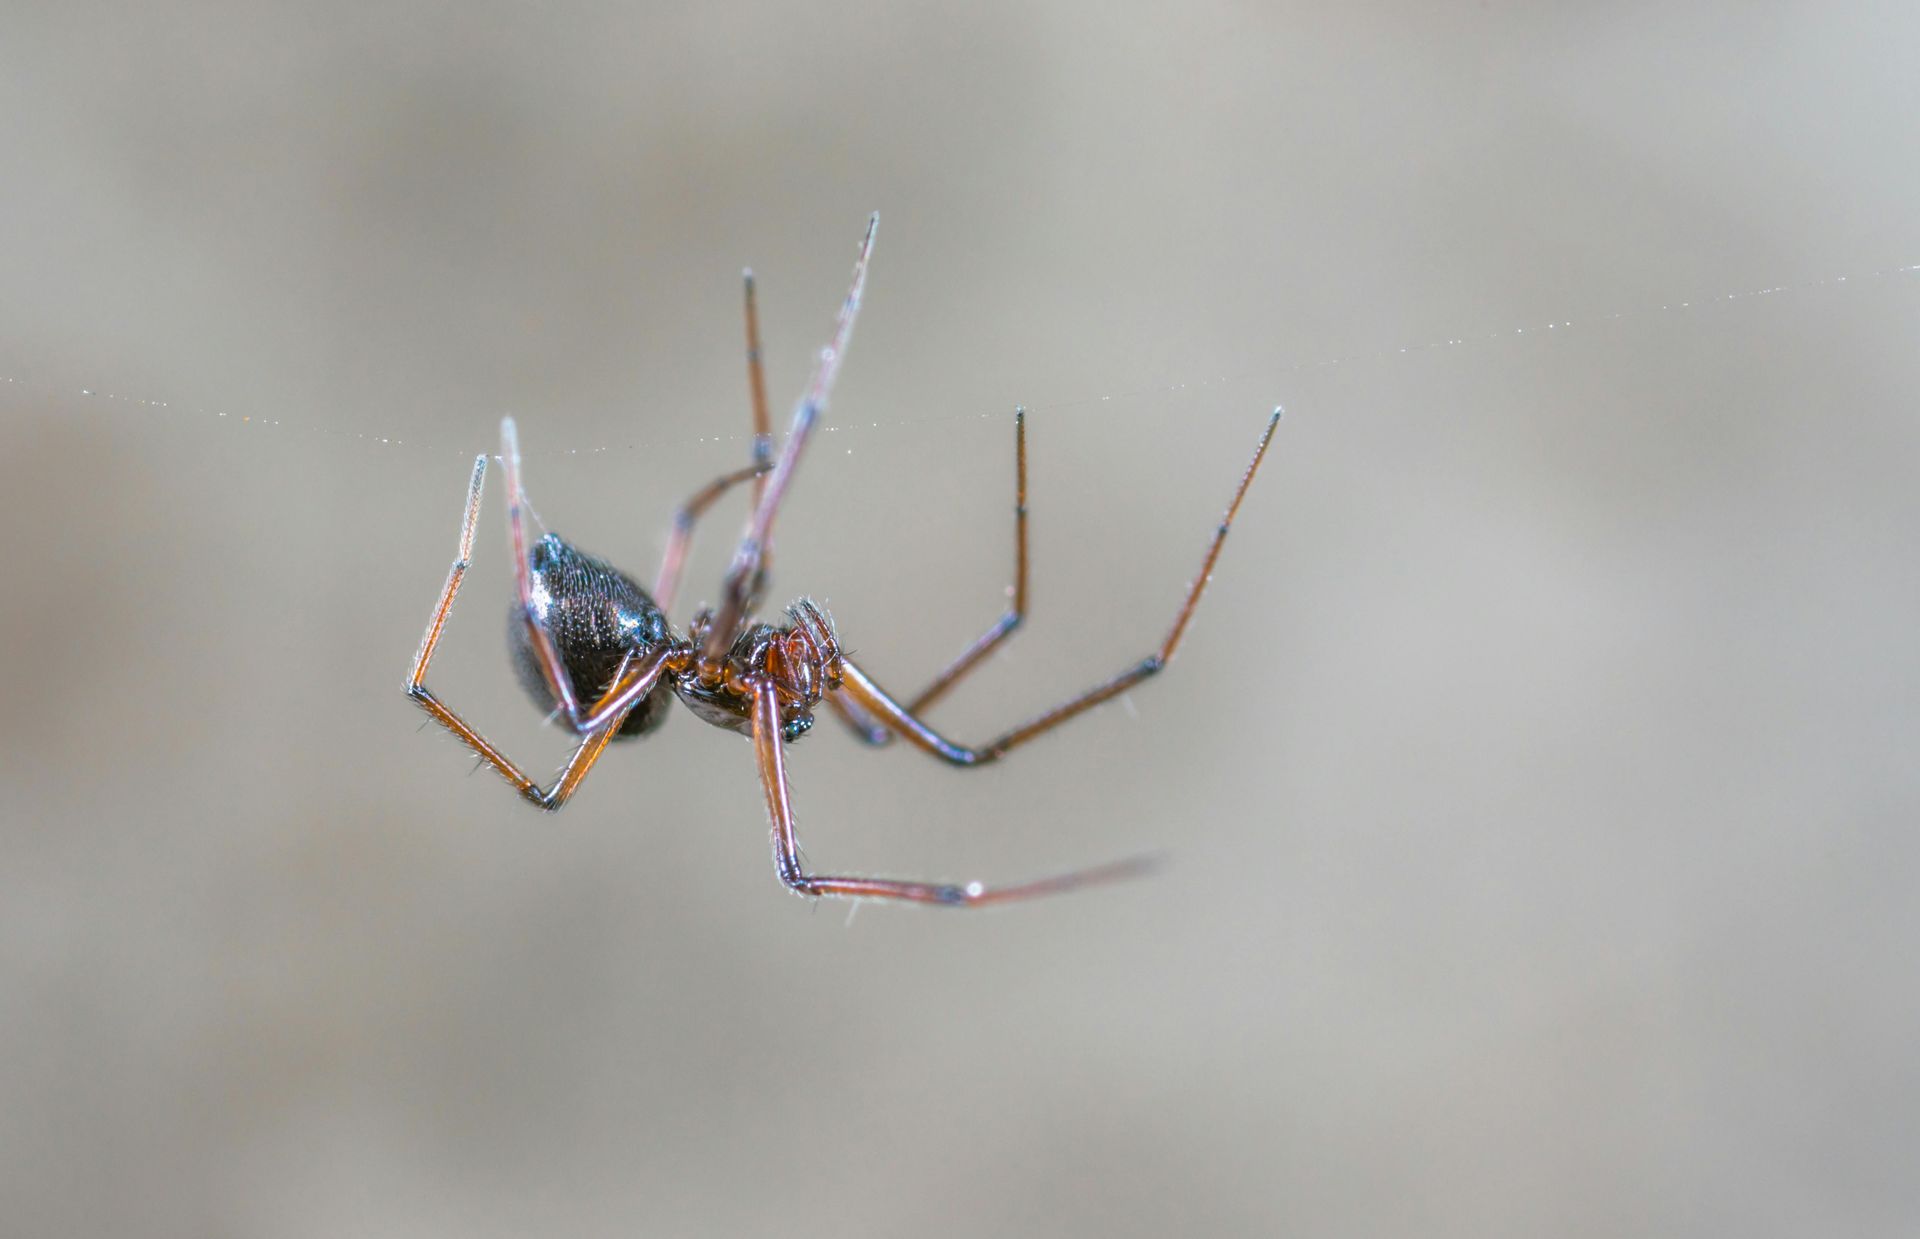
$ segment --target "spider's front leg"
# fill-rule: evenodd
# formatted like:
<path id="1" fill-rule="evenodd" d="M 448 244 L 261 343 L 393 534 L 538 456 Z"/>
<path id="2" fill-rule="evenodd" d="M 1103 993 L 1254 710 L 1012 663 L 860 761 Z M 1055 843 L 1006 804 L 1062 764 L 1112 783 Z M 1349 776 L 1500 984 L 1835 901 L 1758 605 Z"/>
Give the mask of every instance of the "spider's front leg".
<path id="1" fill-rule="evenodd" d="M 881 732 L 897 735 L 916 747 L 948 763 L 973 768 L 997 760 L 1011 750 L 1072 719 L 1163 670 L 1174 656 L 1213 572 L 1234 519 L 1263 460 L 1283 411 L 1276 408 L 1211 540 L 1200 567 L 1171 626 L 1157 649 L 1116 675 L 1047 710 L 983 745 L 966 745 L 943 736 L 920 717 L 921 707 L 945 690 L 1017 625 L 1025 604 L 1024 455 L 1022 451 L 1016 577 L 1013 608 L 923 693 L 905 702 L 886 691 L 853 662 L 840 660 L 841 685 L 829 702 L 872 744 Z"/>
<path id="2" fill-rule="evenodd" d="M 475 460 L 462 521 L 458 552 L 433 611 L 404 689 L 427 714 L 463 741 L 519 791 L 522 796 L 543 810 L 557 810 L 567 801 L 604 752 L 629 710 L 653 688 L 664 668 L 664 651 L 627 661 L 588 717 L 605 723 L 586 733 L 551 788 L 543 788 L 436 696 L 425 684 L 425 677 L 470 562 L 486 474 L 487 456 L 481 453 Z"/>
<path id="3" fill-rule="evenodd" d="M 989 887 L 977 881 L 959 884 L 847 876 L 827 876 L 808 873 L 802 861 L 784 766 L 784 748 L 776 689 L 768 682 L 755 688 L 752 721 L 753 739 L 772 824 L 774 858 L 780 881 L 797 894 L 857 899 L 882 899 L 957 907 L 977 907 L 1059 893 L 1088 885 L 1144 875 L 1156 866 L 1156 857 L 1137 857 L 1015 885 Z"/>
<path id="4" fill-rule="evenodd" d="M 771 550 L 772 533 L 776 516 L 804 448 L 812 434 L 819 417 L 826 408 L 859 311 L 878 220 L 877 212 L 870 219 L 857 257 L 849 290 L 839 313 L 832 338 L 820 354 L 806 392 L 797 405 L 784 446 L 770 474 L 755 485 L 759 498 L 722 586 L 720 602 L 700 654 L 711 663 L 720 659 L 734 640 L 741 622 L 751 613 L 765 579 L 764 563 Z M 757 354 L 757 339 L 749 348 Z"/>
<path id="5" fill-rule="evenodd" d="M 1028 562 L 1027 462 L 1024 407 L 1015 407 L 1016 452 L 1015 555 L 1014 580 L 1008 591 L 1008 609 L 921 691 L 905 702 L 904 712 L 918 717 L 1023 624 L 1026 616 L 1029 573 Z M 859 705 L 847 693 L 836 691 L 826 699 L 836 715 L 862 742 L 879 748 L 892 742 L 896 733 L 873 713 Z"/>

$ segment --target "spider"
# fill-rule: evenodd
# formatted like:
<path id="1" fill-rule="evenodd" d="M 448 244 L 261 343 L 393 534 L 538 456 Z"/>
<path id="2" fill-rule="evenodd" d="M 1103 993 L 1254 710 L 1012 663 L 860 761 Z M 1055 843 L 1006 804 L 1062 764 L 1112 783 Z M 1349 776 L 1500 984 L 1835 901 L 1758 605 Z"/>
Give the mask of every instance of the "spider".
<path id="1" fill-rule="evenodd" d="M 528 545 L 517 433 L 512 418 L 502 420 L 501 451 L 516 588 L 508 619 L 508 644 L 519 680 L 532 698 L 580 737 L 554 784 L 543 788 L 446 705 L 424 684 L 427 670 L 469 565 L 489 458 L 483 453 L 473 462 L 457 554 L 431 615 L 405 687 L 406 694 L 542 810 L 556 811 L 568 801 L 613 741 L 643 737 L 660 727 L 676 697 L 704 722 L 751 737 L 772 823 L 774 860 L 780 881 L 797 894 L 973 907 L 1017 900 L 1139 874 L 1150 862 L 1138 857 L 1014 885 L 957 884 L 811 873 L 803 863 L 785 769 L 785 748 L 809 731 L 822 701 L 862 740 L 877 747 L 897 737 L 941 760 L 966 769 L 983 766 L 1163 670 L 1176 651 L 1281 414 L 1275 409 L 1168 633 L 1157 650 L 1126 670 L 981 745 L 951 741 L 923 720 L 925 712 L 1021 625 L 1026 615 L 1028 575 L 1025 413 L 1015 410 L 1015 566 L 1009 609 L 921 692 L 905 699 L 888 692 L 843 652 L 827 612 L 805 597 L 787 606 L 782 623 L 752 619 L 767 581 L 773 526 L 797 465 L 827 402 L 856 320 L 878 219 L 870 219 L 831 341 L 821 353 L 776 460 L 768 417 L 752 273 L 745 272 L 745 321 L 754 424 L 753 463 L 708 483 L 678 509 L 653 590 L 551 533 Z M 699 609 L 683 637 L 669 620 L 697 520 L 723 493 L 750 481 L 753 510 L 714 606 Z"/>

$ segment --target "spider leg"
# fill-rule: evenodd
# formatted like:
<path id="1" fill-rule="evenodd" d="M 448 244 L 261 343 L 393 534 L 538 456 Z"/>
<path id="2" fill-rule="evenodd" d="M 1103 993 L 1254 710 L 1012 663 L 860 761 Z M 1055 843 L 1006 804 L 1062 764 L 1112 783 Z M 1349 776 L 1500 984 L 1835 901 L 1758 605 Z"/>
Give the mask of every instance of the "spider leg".
<path id="1" fill-rule="evenodd" d="M 765 579 L 764 560 L 770 549 L 774 522 L 800 456 L 815 427 L 819 414 L 825 409 L 857 317 L 878 220 L 877 213 L 871 217 L 857 259 L 847 297 L 841 307 L 830 343 L 822 350 L 807 389 L 795 410 L 788 436 L 771 474 L 764 480 L 756 507 L 740 542 L 722 588 L 721 601 L 701 652 L 706 659 L 719 659 L 731 645 L 740 622 L 751 612 Z"/>
<path id="2" fill-rule="evenodd" d="M 882 747 L 892 742 L 895 733 L 876 720 L 873 715 L 852 701 L 842 689 L 832 689 L 823 698 L 839 720 L 864 743 L 876 747 Z"/>
<path id="3" fill-rule="evenodd" d="M 763 477 L 770 467 L 764 463 L 757 464 L 720 476 L 695 493 L 676 510 L 671 531 L 652 594 L 655 604 L 664 612 L 670 613 L 680 585 L 695 526 L 703 513 L 730 489 L 742 481 Z"/>
<path id="4" fill-rule="evenodd" d="M 743 273 L 746 356 L 751 395 L 754 433 L 752 458 L 757 474 L 771 469 L 773 461 L 773 444 L 757 312 L 756 286 L 752 269 L 745 269 Z M 752 499 L 756 510 L 765 491 L 765 478 L 758 478 L 753 489 Z"/>
<path id="5" fill-rule="evenodd" d="M 941 735 L 919 718 L 915 702 L 902 702 L 884 690 L 854 663 L 840 659 L 841 692 L 873 723 L 891 730 L 918 748 L 952 764 L 968 767 L 990 763 L 1022 744 L 1158 673 L 1171 661 L 1209 580 L 1232 522 L 1263 459 L 1282 411 L 1276 409 L 1209 545 L 1200 570 L 1159 649 L 1112 678 L 1048 710 L 981 746 L 960 744 Z M 974 648 L 990 648 L 998 636 L 991 630 Z"/>
<path id="6" fill-rule="evenodd" d="M 530 568 L 525 535 L 525 515 L 529 507 L 520 480 L 520 459 L 516 426 L 511 416 L 502 419 L 502 460 L 508 497 L 508 527 L 515 568 L 516 590 L 532 648 L 559 712 L 573 731 L 584 736 L 614 722 L 651 689 L 662 668 L 658 659 L 649 659 L 650 668 L 626 667 L 591 709 L 583 711 L 576 689 L 546 629 L 535 620 Z M 461 563 L 470 558 L 473 521 L 477 516 L 484 457 L 476 468 L 467 524 L 463 532 Z"/>
<path id="7" fill-rule="evenodd" d="M 1026 436 L 1024 408 L 1015 408 L 1016 448 L 1015 562 L 1014 584 L 1008 589 L 1009 604 L 1006 612 L 971 644 L 928 685 L 906 703 L 906 711 L 916 715 L 923 712 L 1024 623 L 1027 606 L 1028 569 Z M 894 733 L 836 692 L 827 699 L 837 715 L 863 742 L 877 747 L 892 742 Z"/>
<path id="8" fill-rule="evenodd" d="M 487 457 L 482 453 L 475 461 L 463 517 L 458 552 L 430 618 L 405 686 L 406 693 L 432 718 L 460 738 L 532 803 L 546 810 L 556 810 L 567 801 L 603 753 L 629 710 L 653 687 L 664 665 L 664 652 L 626 663 L 592 713 L 607 722 L 583 737 L 552 787 L 544 789 L 441 701 L 423 682 L 470 562 L 484 484 Z"/>
<path id="9" fill-rule="evenodd" d="M 535 619 L 524 516 L 526 502 L 520 478 L 520 458 L 516 426 L 512 417 L 504 417 L 501 426 L 501 459 L 505 473 L 509 533 L 517 594 L 534 653 L 557 706 L 574 730 L 584 732 L 579 703 L 569 676 L 549 635 Z"/>
<path id="10" fill-rule="evenodd" d="M 806 870 L 800 852 L 785 770 L 776 691 L 769 683 L 756 688 L 753 711 L 753 740 L 772 823 L 774 859 L 780 880 L 797 894 L 855 899 L 886 899 L 954 907 L 977 907 L 1053 894 L 1084 886 L 1138 876 L 1148 873 L 1158 863 L 1154 857 L 1138 857 L 1013 885 L 989 887 L 979 882 L 955 884 L 864 877 L 815 875 Z"/>
<path id="11" fill-rule="evenodd" d="M 690 547 L 694 523 L 707 508 L 736 483 L 753 477 L 752 505 L 757 509 L 765 488 L 766 476 L 773 468 L 773 448 L 758 322 L 755 278 L 751 269 L 743 271 L 747 367 L 752 401 L 752 466 L 720 477 L 689 499 L 676 511 L 673 528 L 652 596 L 660 608 L 670 614 Z M 761 549 L 761 574 L 768 572 L 769 548 Z"/>

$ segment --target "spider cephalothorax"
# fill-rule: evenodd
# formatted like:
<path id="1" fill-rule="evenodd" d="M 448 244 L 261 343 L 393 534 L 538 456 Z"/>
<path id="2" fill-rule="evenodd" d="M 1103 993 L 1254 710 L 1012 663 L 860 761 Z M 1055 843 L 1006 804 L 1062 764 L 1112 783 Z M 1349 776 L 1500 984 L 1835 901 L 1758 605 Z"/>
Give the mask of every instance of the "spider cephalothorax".
<path id="1" fill-rule="evenodd" d="M 930 707 L 1019 626 L 1027 610 L 1026 416 L 1016 409 L 1015 577 L 1008 611 L 921 692 L 904 700 L 884 690 L 842 651 L 827 613 L 806 598 L 790 605 L 781 624 L 752 619 L 765 583 L 774 517 L 833 386 L 860 303 L 877 217 L 868 228 L 832 341 L 822 352 L 777 461 L 772 459 L 751 274 L 747 278 L 746 322 L 755 432 L 754 464 L 707 484 L 678 511 L 653 591 L 550 533 L 528 546 L 517 435 L 511 418 L 502 422 L 502 452 L 517 596 L 509 615 L 509 652 L 520 681 L 537 703 L 582 738 L 553 786 L 543 788 L 446 706 L 424 684 L 427 669 L 469 564 L 488 460 L 481 454 L 471 474 L 459 548 L 406 683 L 407 694 L 542 809 L 559 809 L 615 739 L 640 738 L 660 726 L 675 696 L 706 722 L 751 737 L 773 825 L 776 871 L 788 888 L 805 895 L 904 900 L 950 906 L 974 906 L 1019 899 L 1141 873 L 1147 862 L 1135 859 L 1006 887 L 811 874 L 802 865 L 784 765 L 784 747 L 812 728 L 816 706 L 826 703 L 863 741 L 880 746 L 898 737 L 943 761 L 969 768 L 984 765 L 1164 669 L 1180 643 L 1242 500 L 1265 454 L 1280 413 L 1276 408 L 1168 633 L 1154 652 L 1109 679 L 983 744 L 965 745 L 946 738 L 922 719 Z M 752 481 L 753 512 L 715 606 L 699 610 L 684 638 L 675 634 L 669 618 L 698 516 L 733 486 Z"/>
<path id="2" fill-rule="evenodd" d="M 716 726 L 751 734 L 754 687 L 763 682 L 773 687 L 779 707 L 782 737 L 791 743 L 813 727 L 813 711 L 827 691 L 840 687 L 839 650 L 828 615 L 809 599 L 801 599 L 787 607 L 788 625 L 754 623 L 738 634 L 724 655 L 716 659 L 696 658 L 687 670 L 675 676 L 674 690 L 696 715 Z M 688 645 L 700 649 L 713 623 L 713 611 L 704 608 L 691 623 Z"/>

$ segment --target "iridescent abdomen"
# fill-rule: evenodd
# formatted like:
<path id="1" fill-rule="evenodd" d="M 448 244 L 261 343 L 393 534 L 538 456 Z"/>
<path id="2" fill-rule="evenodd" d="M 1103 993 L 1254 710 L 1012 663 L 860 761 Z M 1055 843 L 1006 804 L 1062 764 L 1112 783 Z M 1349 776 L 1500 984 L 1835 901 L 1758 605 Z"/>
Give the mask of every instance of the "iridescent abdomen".
<path id="1" fill-rule="evenodd" d="M 550 532 L 529 551 L 532 612 L 552 639 L 583 710 L 590 708 L 616 676 L 625 657 L 640 654 L 669 639 L 668 620 L 641 586 L 603 560 L 587 555 Z M 509 606 L 508 648 L 518 681 L 542 710 L 552 711 L 557 703 L 543 675 L 517 604 Z M 627 715 L 615 738 L 635 738 L 658 729 L 674 696 L 664 680 Z"/>

